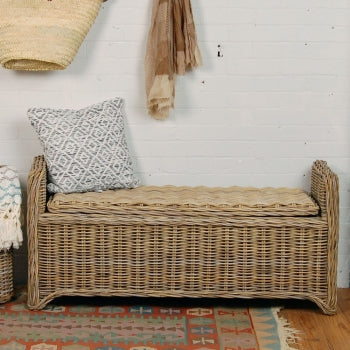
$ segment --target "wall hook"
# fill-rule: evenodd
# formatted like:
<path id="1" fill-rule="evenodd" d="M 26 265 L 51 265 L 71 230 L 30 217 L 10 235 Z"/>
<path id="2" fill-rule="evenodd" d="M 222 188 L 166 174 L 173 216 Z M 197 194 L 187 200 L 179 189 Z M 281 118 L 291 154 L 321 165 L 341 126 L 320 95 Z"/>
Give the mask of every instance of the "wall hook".
<path id="1" fill-rule="evenodd" d="M 218 47 L 217 56 L 218 57 L 223 57 L 223 55 L 221 51 L 221 45 L 220 44 L 216 47 Z"/>

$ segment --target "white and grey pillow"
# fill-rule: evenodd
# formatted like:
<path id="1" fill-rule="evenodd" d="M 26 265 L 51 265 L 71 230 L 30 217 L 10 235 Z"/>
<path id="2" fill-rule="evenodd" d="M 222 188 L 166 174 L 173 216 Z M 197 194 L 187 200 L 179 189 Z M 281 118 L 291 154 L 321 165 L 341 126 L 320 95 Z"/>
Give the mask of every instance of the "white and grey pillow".
<path id="1" fill-rule="evenodd" d="M 122 110 L 123 102 L 122 98 L 113 98 L 78 110 L 68 109 L 32 108 L 28 109 L 28 117 L 37 134 L 42 145 L 48 169 L 48 191 L 55 193 L 59 192 L 63 193 L 97 191 L 121 188 L 134 188 L 140 183 L 134 174 L 133 166 L 126 140 L 124 125 L 124 116 Z"/>

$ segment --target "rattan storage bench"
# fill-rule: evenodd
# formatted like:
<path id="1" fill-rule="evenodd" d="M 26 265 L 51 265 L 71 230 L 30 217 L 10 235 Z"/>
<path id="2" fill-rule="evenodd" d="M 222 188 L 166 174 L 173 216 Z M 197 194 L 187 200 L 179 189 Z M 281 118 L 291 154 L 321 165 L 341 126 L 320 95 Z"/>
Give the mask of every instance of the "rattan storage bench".
<path id="1" fill-rule="evenodd" d="M 98 192 L 47 195 L 46 188 L 46 165 L 43 156 L 38 156 L 34 160 L 28 179 L 28 243 L 29 265 L 28 288 L 28 308 L 41 309 L 55 297 L 66 295 L 93 296 L 141 296 L 164 297 L 284 298 L 307 299 L 313 301 L 327 314 L 336 313 L 336 291 L 338 224 L 338 179 L 324 161 L 317 160 L 313 163 L 310 195 L 301 189 L 275 188 L 250 188 L 236 187 L 226 188 L 155 186 L 143 186 L 133 189 Z"/>

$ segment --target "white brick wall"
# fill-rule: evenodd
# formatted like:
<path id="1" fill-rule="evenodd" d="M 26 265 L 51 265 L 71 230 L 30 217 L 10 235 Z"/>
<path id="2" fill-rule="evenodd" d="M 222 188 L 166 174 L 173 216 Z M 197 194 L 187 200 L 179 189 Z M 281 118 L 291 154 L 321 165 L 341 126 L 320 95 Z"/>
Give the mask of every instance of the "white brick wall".
<path id="1" fill-rule="evenodd" d="M 64 71 L 44 73 L 24 73 L 0 69 L 0 163 L 14 165 L 19 169 L 24 190 L 27 173 L 34 155 L 41 153 L 41 148 L 26 116 L 26 109 L 35 106 L 78 108 L 118 95 L 124 97 L 129 141 L 139 175 L 144 184 L 179 184 L 281 186 L 300 186 L 309 190 L 311 164 L 316 158 L 326 160 L 339 175 L 341 187 L 341 216 L 338 281 L 340 287 L 349 286 L 350 259 L 350 98 L 350 0 L 192 0 L 193 9 L 204 63 L 203 67 L 177 80 L 176 91 L 176 108 L 167 121 L 156 121 L 150 118 L 145 111 L 143 63 L 152 1 L 110 0 L 105 4 L 73 63 Z M 18 281 L 24 280 L 26 272 L 24 247 L 16 256 L 16 275 Z M 222 56 L 218 58 L 218 44 Z"/>

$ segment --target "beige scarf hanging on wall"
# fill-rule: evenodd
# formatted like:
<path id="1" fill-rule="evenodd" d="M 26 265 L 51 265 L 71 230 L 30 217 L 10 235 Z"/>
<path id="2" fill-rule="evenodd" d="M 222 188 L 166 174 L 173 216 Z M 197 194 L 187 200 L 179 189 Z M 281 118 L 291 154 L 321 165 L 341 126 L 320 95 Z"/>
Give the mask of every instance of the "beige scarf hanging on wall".
<path id="1" fill-rule="evenodd" d="M 183 75 L 186 71 L 199 66 L 202 62 L 200 51 L 198 47 L 195 26 L 193 19 L 192 9 L 190 0 L 154 0 L 153 3 L 151 25 L 149 32 L 146 52 L 145 67 L 147 106 L 149 114 L 156 119 L 165 119 L 168 117 L 170 108 L 174 108 L 175 86 L 175 78 L 176 74 Z"/>

